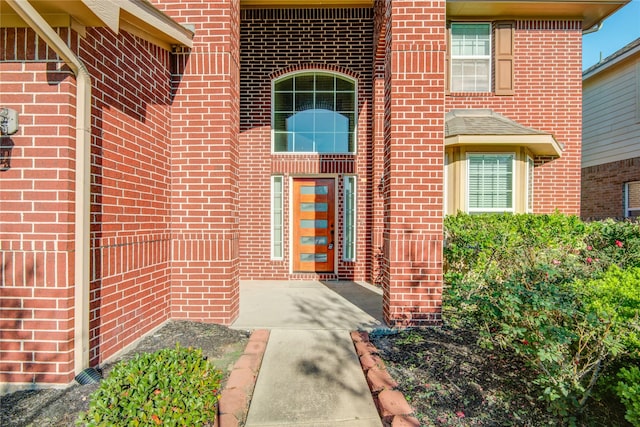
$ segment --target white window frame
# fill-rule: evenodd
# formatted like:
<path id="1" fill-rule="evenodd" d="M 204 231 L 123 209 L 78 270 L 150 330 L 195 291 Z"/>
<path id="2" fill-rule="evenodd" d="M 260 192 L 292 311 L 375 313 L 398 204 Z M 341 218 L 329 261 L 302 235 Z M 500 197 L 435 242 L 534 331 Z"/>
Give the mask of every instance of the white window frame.
<path id="1" fill-rule="evenodd" d="M 636 217 L 640 217 L 640 206 L 634 207 L 630 207 L 629 198 L 630 193 L 629 189 L 631 185 L 635 185 L 640 186 L 640 181 L 631 181 L 624 184 L 624 218 L 632 218 L 631 212 L 637 212 Z"/>
<path id="2" fill-rule="evenodd" d="M 466 211 L 471 214 L 490 213 L 515 213 L 516 209 L 516 173 L 517 175 L 516 153 L 512 152 L 466 152 L 466 176 L 465 180 L 466 184 Z M 470 194 L 470 158 L 474 156 L 485 156 L 483 155 L 492 156 L 507 156 L 511 157 L 512 166 L 511 169 L 511 177 L 512 181 L 511 186 L 511 209 L 496 208 L 470 209 L 470 203 L 471 199 Z"/>
<path id="3" fill-rule="evenodd" d="M 449 83 L 452 92 L 474 92 L 483 93 L 492 91 L 493 55 L 493 27 L 491 22 L 451 22 L 451 28 L 450 45 Z M 489 51 L 488 55 L 454 55 L 453 48 L 453 30 L 454 26 L 464 26 L 467 25 L 484 25 L 488 26 L 489 32 Z M 464 87 L 464 79 L 462 79 L 463 88 L 456 88 L 454 85 L 454 63 L 458 60 L 482 60 L 480 59 L 488 61 L 488 72 L 486 76 L 488 87 L 479 90 L 476 88 L 472 89 Z"/>
<path id="4" fill-rule="evenodd" d="M 285 251 L 284 244 L 284 176 L 280 175 L 273 175 L 271 178 L 271 242 L 271 260 L 283 260 Z M 276 194 L 276 181 L 280 181 L 280 194 Z M 280 247 L 280 255 L 278 255 L 276 250 L 278 242 L 279 240 Z M 276 220 L 276 215 L 279 210 L 280 214 L 280 219 L 279 224 Z M 276 196 L 279 196 L 279 204 L 276 197 Z"/>
<path id="5" fill-rule="evenodd" d="M 346 154 L 348 155 L 357 154 L 358 148 L 358 118 L 359 108 L 358 81 L 350 76 L 337 72 L 320 69 L 308 69 L 287 74 L 279 77 L 271 81 L 271 153 L 279 155 L 314 154 Z M 275 151 L 276 134 L 275 125 L 275 89 L 276 85 L 279 81 L 300 76 L 309 75 L 311 74 L 320 74 L 329 75 L 352 82 L 354 86 L 353 97 L 354 95 L 354 110 L 353 151 L 339 152 L 297 151 Z M 337 92 L 334 88 L 334 94 Z"/>
<path id="6" fill-rule="evenodd" d="M 525 199 L 525 209 L 526 213 L 533 213 L 534 197 L 535 193 L 534 178 L 534 171 L 535 165 L 534 161 L 532 157 L 527 155 L 526 158 L 526 179 L 525 186 L 526 190 Z"/>
<path id="7" fill-rule="evenodd" d="M 344 202 L 343 211 L 343 224 L 344 230 L 342 238 L 342 260 L 351 262 L 356 261 L 357 235 L 357 180 L 355 175 L 345 175 L 343 178 L 343 198 Z M 349 191 L 351 194 L 352 210 L 351 221 L 349 221 L 348 209 L 349 207 Z"/>
<path id="8" fill-rule="evenodd" d="M 443 216 L 446 216 L 448 213 L 448 207 L 449 179 L 448 174 L 449 176 L 449 154 L 445 151 L 444 155 L 443 176 Z"/>

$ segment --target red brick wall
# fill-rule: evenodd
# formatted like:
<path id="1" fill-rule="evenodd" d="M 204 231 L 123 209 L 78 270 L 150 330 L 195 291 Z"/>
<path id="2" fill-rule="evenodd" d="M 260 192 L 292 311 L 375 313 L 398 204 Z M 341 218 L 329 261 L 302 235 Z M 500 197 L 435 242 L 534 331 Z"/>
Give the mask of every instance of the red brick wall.
<path id="1" fill-rule="evenodd" d="M 239 308 L 238 255 L 238 199 L 239 70 L 239 2 L 228 0 L 213 1 L 189 0 L 154 0 L 155 5 L 180 23 L 192 25 L 196 31 L 192 49 L 176 52 L 173 79 L 174 93 L 172 117 L 171 177 L 172 199 L 172 285 L 171 290 L 172 302 L 171 317 L 178 319 L 188 319 L 229 324 L 237 317 Z"/>
<path id="2" fill-rule="evenodd" d="M 444 98 L 445 28 L 445 1 L 409 1 L 395 0 L 386 3 L 385 88 L 384 99 L 375 99 L 385 105 L 384 196 L 385 204 L 382 279 L 384 298 L 383 310 L 387 323 L 408 326 L 439 323 L 441 318 L 443 213 L 444 126 L 445 102 Z"/>
<path id="3" fill-rule="evenodd" d="M 371 9 L 309 9 L 243 10 L 241 20 L 241 82 L 240 189 L 240 274 L 242 278 L 260 279 L 303 278 L 335 278 L 335 275 L 296 274 L 289 276 L 289 255 L 288 236 L 285 236 L 284 261 L 270 260 L 270 176 L 281 173 L 285 178 L 285 198 L 289 194 L 288 177 L 312 174 L 330 174 L 339 178 L 336 190 L 341 201 L 343 174 L 357 174 L 358 229 L 356 262 L 342 262 L 342 246 L 337 244 L 338 253 L 337 278 L 353 280 L 366 280 L 371 269 L 370 248 L 371 195 L 374 190 L 367 164 L 371 161 L 371 121 L 372 13 Z M 289 72 L 308 69 L 318 69 L 338 72 L 357 79 L 358 109 L 357 153 L 353 155 L 309 155 L 271 154 L 271 83 L 273 79 Z M 341 211 L 337 210 L 336 215 L 339 236 L 336 242 L 340 242 L 343 228 Z M 285 233 L 290 227 L 286 219 L 284 226 Z M 288 204 L 285 208 L 285 218 L 288 218 Z"/>
<path id="4" fill-rule="evenodd" d="M 106 29 L 90 29 L 81 44 L 80 57 L 92 76 L 94 105 L 92 115 L 91 248 L 91 311 L 90 315 L 91 365 L 101 362 L 169 318 L 170 302 L 170 236 L 169 229 L 170 207 L 170 107 L 171 101 L 170 56 L 168 51 L 126 33 L 116 36 Z"/>
<path id="5" fill-rule="evenodd" d="M 99 363 L 170 317 L 228 324 L 239 314 L 239 278 L 332 278 L 336 276 L 289 275 L 288 261 L 270 261 L 270 175 L 358 175 L 357 262 L 338 262 L 338 278 L 377 281 L 383 286 L 385 315 L 390 324 L 438 323 L 442 277 L 443 118 L 446 111 L 455 108 L 490 108 L 525 125 L 553 133 L 565 148 L 561 159 L 536 159 L 535 211 L 579 213 L 581 81 L 581 31 L 579 22 L 518 22 L 515 35 L 515 96 L 500 97 L 489 94 L 444 94 L 445 1 L 377 1 L 375 20 L 371 9 L 248 10 L 240 12 L 237 1 L 153 0 L 154 4 L 177 21 L 195 26 L 194 49 L 177 50 L 174 55 L 128 34 L 114 35 L 105 29 L 88 29 L 85 39 L 64 30 L 59 31 L 86 64 L 93 81 L 91 237 L 91 363 Z M 20 132 L 11 137 L 14 146 L 11 170 L 0 171 L 0 304 L 0 381 L 68 383 L 73 377 L 75 79 L 51 50 L 29 30 L 4 29 L 0 61 L 2 105 L 20 112 Z M 333 70 L 358 79 L 358 151 L 355 155 L 271 155 L 271 80 L 285 73 L 310 69 Z M 338 232 L 343 233 L 342 215 L 338 214 Z M 337 194 L 342 195 L 342 179 L 338 180 Z"/>
<path id="6" fill-rule="evenodd" d="M 514 90 L 515 96 L 496 96 L 490 93 L 478 94 L 450 94 L 446 100 L 446 110 L 461 108 L 489 108 L 525 126 L 551 133 L 564 148 L 561 158 L 551 159 L 536 159 L 534 173 L 534 213 L 549 213 L 557 210 L 569 214 L 580 214 L 580 180 L 582 96 L 582 65 L 581 58 L 582 36 L 581 21 L 517 21 L 514 36 Z"/>
<path id="7" fill-rule="evenodd" d="M 0 72 L 0 106 L 16 109 L 19 114 L 20 131 L 9 138 L 13 144 L 11 168 L 0 173 L 0 382 L 30 383 L 35 382 L 68 383 L 73 377 L 73 364 L 74 200 L 73 190 L 74 174 L 74 105 L 75 81 L 50 49 L 41 43 L 38 50 L 34 48 L 35 33 L 22 29 L 1 29 Z M 72 36 L 62 29 L 61 36 L 69 40 Z M 18 62 L 25 59 L 31 62 Z"/>
<path id="8" fill-rule="evenodd" d="M 88 29 L 86 38 L 60 29 L 61 34 L 78 54 L 92 76 L 93 95 L 92 118 L 90 357 L 92 366 L 112 355 L 167 319 L 169 314 L 169 237 L 169 213 L 170 64 L 168 52 L 125 33 L 115 36 L 107 30 Z M 2 268 L 2 308 L 12 308 L 2 314 L 1 360 L 0 373 L 2 382 L 68 383 L 74 376 L 73 351 L 75 278 L 74 274 L 75 126 L 75 78 L 51 50 L 32 31 L 8 29 L 4 35 L 8 46 L 27 46 L 23 49 L 4 50 L 0 66 L 2 103 L 20 111 L 20 132 L 11 138 L 15 144 L 11 169 L 0 173 Z"/>
<path id="9" fill-rule="evenodd" d="M 382 285 L 383 269 L 383 263 L 382 259 L 384 244 L 383 240 L 384 226 L 384 199 L 383 189 L 384 183 L 385 117 L 386 112 L 385 99 L 385 82 L 386 32 L 386 8 L 384 2 L 378 1 L 374 9 L 374 31 L 373 46 L 374 58 L 373 85 L 372 150 L 371 163 L 372 183 L 372 202 L 371 207 L 372 225 L 372 271 L 367 279 L 371 284 Z"/>
<path id="10" fill-rule="evenodd" d="M 627 182 L 640 181 L 640 158 L 635 158 L 588 167 L 582 169 L 582 194 L 581 217 L 585 219 L 624 218 L 624 184 Z"/>

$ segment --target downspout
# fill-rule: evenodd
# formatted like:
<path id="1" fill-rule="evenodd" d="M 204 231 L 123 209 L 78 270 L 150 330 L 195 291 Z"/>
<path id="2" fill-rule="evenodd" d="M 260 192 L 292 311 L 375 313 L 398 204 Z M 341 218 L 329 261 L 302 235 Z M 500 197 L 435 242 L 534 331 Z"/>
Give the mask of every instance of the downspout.
<path id="1" fill-rule="evenodd" d="M 76 143 L 75 162 L 76 166 L 75 183 L 75 259 L 74 316 L 75 320 L 74 329 L 74 367 L 76 375 L 89 365 L 89 310 L 90 220 L 90 177 L 91 115 L 91 78 L 85 67 L 80 60 L 46 21 L 31 5 L 27 0 L 5 0 L 26 23 L 59 55 L 72 70 L 76 78 Z"/>

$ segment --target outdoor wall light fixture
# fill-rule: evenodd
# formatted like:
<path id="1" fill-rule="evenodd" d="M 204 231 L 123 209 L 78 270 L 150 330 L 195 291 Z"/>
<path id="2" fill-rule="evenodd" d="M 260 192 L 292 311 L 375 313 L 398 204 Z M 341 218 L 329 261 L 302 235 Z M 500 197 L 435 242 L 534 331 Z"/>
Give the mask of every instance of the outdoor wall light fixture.
<path id="1" fill-rule="evenodd" d="M 8 136 L 15 134 L 18 130 L 18 114 L 15 110 L 7 108 L 0 108 L 0 166 L 0 171 L 5 171 L 10 169 L 11 156 L 14 145 L 13 140 Z"/>

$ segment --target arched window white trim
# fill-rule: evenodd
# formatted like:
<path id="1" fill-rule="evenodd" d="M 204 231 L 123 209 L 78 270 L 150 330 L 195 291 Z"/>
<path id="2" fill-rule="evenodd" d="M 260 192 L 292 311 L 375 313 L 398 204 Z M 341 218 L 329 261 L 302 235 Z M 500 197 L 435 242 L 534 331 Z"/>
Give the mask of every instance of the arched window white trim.
<path id="1" fill-rule="evenodd" d="M 354 79 L 342 74 L 323 71 L 303 71 L 285 75 L 273 81 L 272 90 L 272 152 L 280 153 L 354 153 L 356 149 L 357 95 L 357 85 Z"/>

